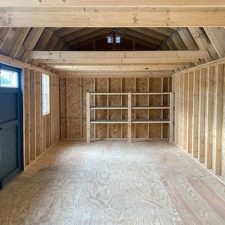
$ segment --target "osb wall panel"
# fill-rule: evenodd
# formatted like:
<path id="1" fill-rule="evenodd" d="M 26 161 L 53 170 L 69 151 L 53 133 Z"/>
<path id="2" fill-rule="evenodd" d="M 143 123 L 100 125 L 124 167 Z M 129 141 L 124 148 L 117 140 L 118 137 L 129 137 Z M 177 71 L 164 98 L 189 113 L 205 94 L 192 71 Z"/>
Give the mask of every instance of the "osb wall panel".
<path id="1" fill-rule="evenodd" d="M 67 101 L 64 100 L 67 98 L 66 93 L 66 79 L 60 79 L 60 133 L 61 139 L 67 138 Z"/>
<path id="2" fill-rule="evenodd" d="M 66 88 L 67 99 L 69 104 L 67 104 L 67 136 L 69 139 L 74 137 L 75 136 L 81 138 L 82 136 L 82 132 L 81 123 L 80 121 L 82 117 L 82 98 L 81 87 L 80 89 L 81 84 L 79 79 L 67 79 L 66 82 Z"/>
<path id="3" fill-rule="evenodd" d="M 129 78 L 131 79 L 126 78 L 128 79 L 122 79 L 122 92 L 136 92 L 136 78 Z M 127 130 L 127 125 L 123 124 L 122 127 L 122 136 L 123 138 L 127 138 L 127 134 L 128 128 Z M 123 96 L 123 105 L 126 106 L 128 105 L 128 100 L 127 96 Z M 126 119 L 127 121 L 127 112 L 123 111 L 123 119 Z M 132 137 L 136 136 L 135 135 L 134 125 L 132 125 Z M 132 98 L 132 105 L 136 105 L 135 98 Z M 132 118 L 135 118 L 134 114 L 134 110 L 132 113 Z"/>
<path id="4" fill-rule="evenodd" d="M 60 78 L 60 109 L 61 139 L 86 139 L 86 92 L 93 92 L 160 92 L 171 91 L 171 78 Z M 97 125 L 91 125 L 91 136 L 98 139 L 105 138 L 127 138 L 127 124 L 99 124 Z M 149 124 L 137 124 L 132 126 L 133 138 L 168 138 L 168 125 Z M 127 106 L 127 96 L 115 96 L 107 97 L 93 96 L 91 101 L 92 106 Z M 127 111 L 123 110 L 97 110 L 91 112 L 91 118 L 100 120 L 115 119 L 127 119 Z M 167 98 L 159 96 L 138 96 L 133 99 L 132 105 L 143 106 L 151 105 L 152 106 L 159 106 L 168 105 L 168 96 Z M 157 119 L 168 118 L 168 112 L 165 110 L 133 110 L 132 115 L 133 119 Z"/>
<path id="5" fill-rule="evenodd" d="M 25 167 L 28 165 L 43 153 L 60 139 L 59 116 L 59 78 L 50 76 L 50 114 L 43 116 L 42 113 L 42 74 L 37 71 L 25 68 L 23 75 L 23 84 L 24 106 L 24 161 Z"/>
<path id="6" fill-rule="evenodd" d="M 148 138 L 149 132 L 145 132 L 149 130 L 149 125 L 147 124 L 139 124 L 137 125 L 133 125 L 135 132 L 134 135 L 138 138 Z M 149 82 L 148 78 L 141 78 L 136 80 L 136 92 L 149 92 Z M 136 100 L 135 98 L 136 104 L 138 106 L 148 106 L 149 104 L 149 96 L 136 96 Z M 143 119 L 148 120 L 149 118 L 149 111 L 147 110 L 133 110 L 135 111 L 136 119 Z"/>
<path id="7" fill-rule="evenodd" d="M 109 124 L 108 127 L 109 137 L 112 138 L 121 138 L 122 134 L 122 125 L 120 124 Z M 118 78 L 114 78 L 109 80 L 109 92 L 118 92 L 118 93 L 122 92 L 122 79 Z M 110 106 L 114 106 L 123 105 L 122 98 L 122 96 L 111 96 L 109 99 L 109 104 Z M 109 119 L 114 120 L 122 120 L 122 113 L 124 113 L 120 110 L 113 110 L 112 112 L 108 112 L 109 114 Z"/>
<path id="8" fill-rule="evenodd" d="M 225 68 L 223 64 L 212 63 L 211 65 L 208 65 L 185 72 L 176 74 L 174 79 L 175 97 L 175 143 L 202 163 L 209 169 L 212 169 L 216 175 L 221 175 L 225 176 Z"/>
<path id="9" fill-rule="evenodd" d="M 96 79 L 95 82 L 95 92 L 108 92 L 109 88 L 109 79 Z M 108 133 L 108 128 L 107 130 L 108 125 L 104 124 L 98 124 L 96 125 L 95 126 L 95 130 L 96 138 L 107 138 L 109 134 Z M 109 99 L 108 97 L 96 96 L 95 103 L 96 101 L 96 106 L 101 106 L 108 105 L 108 101 Z M 96 117 L 94 117 L 98 120 L 107 120 L 108 116 L 107 110 L 101 111 L 103 110 L 97 110 L 96 113 Z"/>
<path id="10" fill-rule="evenodd" d="M 95 79 L 93 78 L 89 78 L 85 79 L 81 79 L 82 83 L 81 90 L 82 88 L 82 99 L 83 97 L 82 106 L 82 112 L 83 110 L 82 119 L 81 121 L 82 123 L 83 133 L 81 138 L 86 137 L 86 93 L 89 92 L 95 92 Z M 95 127 L 93 126 L 91 126 L 91 134 L 95 134 Z M 91 118 L 94 119 L 95 117 L 95 113 L 93 110 L 91 113 Z M 94 106 L 95 102 L 95 99 L 96 98 L 92 97 L 91 101 L 93 104 Z"/>

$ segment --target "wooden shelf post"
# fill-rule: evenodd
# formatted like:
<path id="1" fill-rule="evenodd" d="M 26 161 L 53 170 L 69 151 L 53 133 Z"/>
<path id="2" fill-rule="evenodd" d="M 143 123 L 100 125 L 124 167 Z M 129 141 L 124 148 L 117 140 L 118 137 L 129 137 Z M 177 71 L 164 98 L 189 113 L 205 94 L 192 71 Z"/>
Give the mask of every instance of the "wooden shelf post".
<path id="1" fill-rule="evenodd" d="M 172 143 L 173 143 L 173 133 L 174 117 L 173 112 L 174 114 L 174 110 L 173 101 L 174 103 L 173 95 L 174 97 L 173 93 L 170 93 L 170 123 L 169 130 L 170 128 L 169 137 L 169 142 Z"/>
<path id="2" fill-rule="evenodd" d="M 88 91 L 86 94 L 86 125 L 87 129 L 86 131 L 87 139 L 87 143 L 90 143 L 91 139 L 91 130 L 90 115 L 90 94 Z"/>
<path id="3" fill-rule="evenodd" d="M 128 94 L 128 142 L 131 143 L 132 141 L 132 96 L 130 91 Z"/>

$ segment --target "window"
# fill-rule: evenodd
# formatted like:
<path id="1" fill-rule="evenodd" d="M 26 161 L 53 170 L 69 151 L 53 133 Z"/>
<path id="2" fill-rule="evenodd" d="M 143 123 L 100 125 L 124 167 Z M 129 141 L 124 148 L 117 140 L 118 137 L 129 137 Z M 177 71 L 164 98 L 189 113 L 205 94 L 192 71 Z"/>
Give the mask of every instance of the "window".
<path id="1" fill-rule="evenodd" d="M 42 114 L 45 115 L 50 113 L 50 95 L 49 88 L 50 90 L 49 80 L 49 76 L 44 74 L 42 74 Z"/>
<path id="2" fill-rule="evenodd" d="M 107 38 L 107 42 L 108 44 L 112 44 L 113 42 L 113 37 L 112 36 L 108 36 Z"/>
<path id="3" fill-rule="evenodd" d="M 107 39 L 107 43 L 110 44 L 117 43 L 115 44 L 120 44 L 121 42 L 121 36 L 114 36 L 116 37 L 111 36 L 107 36 L 106 39 Z"/>
<path id="4" fill-rule="evenodd" d="M 121 42 L 121 37 L 120 36 L 116 36 L 115 41 L 115 43 L 120 44 Z"/>
<path id="5" fill-rule="evenodd" d="M 1 68 L 0 73 L 0 87 L 14 88 L 18 88 L 18 72 L 14 71 L 8 70 Z"/>

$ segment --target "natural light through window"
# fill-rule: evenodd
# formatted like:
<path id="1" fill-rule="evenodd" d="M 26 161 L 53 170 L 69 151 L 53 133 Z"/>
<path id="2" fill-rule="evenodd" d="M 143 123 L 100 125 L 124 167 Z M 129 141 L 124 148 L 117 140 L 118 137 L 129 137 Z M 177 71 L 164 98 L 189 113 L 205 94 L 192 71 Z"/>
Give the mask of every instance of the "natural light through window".
<path id="1" fill-rule="evenodd" d="M 1 69 L 0 72 L 0 87 L 14 88 L 18 88 L 18 73 L 16 72 L 3 69 Z"/>
<path id="2" fill-rule="evenodd" d="M 116 44 L 120 44 L 121 42 L 121 37 L 120 36 L 116 36 L 115 40 Z"/>
<path id="3" fill-rule="evenodd" d="M 50 90 L 49 84 L 50 86 L 49 80 L 49 76 L 44 74 L 42 74 L 42 114 L 45 115 L 50 113 L 50 95 L 49 88 Z"/>
<path id="4" fill-rule="evenodd" d="M 112 36 L 108 36 L 107 38 L 107 42 L 108 44 L 112 44 L 113 42 L 113 37 Z"/>

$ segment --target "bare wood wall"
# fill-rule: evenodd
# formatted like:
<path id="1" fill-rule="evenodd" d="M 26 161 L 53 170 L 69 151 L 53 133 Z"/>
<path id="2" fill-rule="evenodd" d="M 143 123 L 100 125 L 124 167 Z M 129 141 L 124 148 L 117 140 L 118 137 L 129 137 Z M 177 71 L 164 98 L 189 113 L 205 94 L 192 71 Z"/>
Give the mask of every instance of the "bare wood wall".
<path id="1" fill-rule="evenodd" d="M 176 74 L 173 80 L 175 95 L 175 143 L 190 154 L 200 162 L 204 164 L 208 169 L 212 169 L 216 175 L 221 175 L 225 176 L 225 66 L 221 63 L 213 63 L 200 68 L 193 69 L 186 72 Z"/>
<path id="2" fill-rule="evenodd" d="M 23 90 L 24 96 L 24 150 L 24 163 L 26 167 L 49 148 L 56 143 L 60 139 L 59 130 L 60 130 L 59 125 L 59 78 L 54 76 L 50 76 L 50 114 L 46 115 L 42 115 L 42 90 L 41 92 L 42 84 L 42 73 L 34 70 L 25 68 L 23 75 L 24 80 L 23 81 L 24 86 Z"/>
<path id="3" fill-rule="evenodd" d="M 163 78 L 60 78 L 60 113 L 61 135 L 61 139 L 86 139 L 86 92 L 166 92 L 171 91 L 172 81 L 168 76 Z M 127 124 L 98 124 L 96 125 L 92 125 L 92 138 L 100 139 L 103 138 L 127 138 Z M 168 138 L 168 125 L 154 124 L 138 124 L 133 126 L 133 138 Z M 103 97 L 97 96 L 91 100 L 92 105 L 99 106 L 127 106 L 127 100 L 125 96 L 119 96 Z M 137 96 L 133 105 L 142 106 L 153 105 L 151 106 L 168 105 L 168 97 L 154 96 Z M 109 119 L 124 119 L 128 112 L 124 112 L 121 110 L 106 110 L 104 111 L 91 112 L 92 119 L 104 120 Z M 168 111 L 165 109 L 163 114 L 161 109 L 152 111 L 148 110 L 136 110 L 136 114 L 134 111 L 132 116 L 142 119 L 159 119 L 168 117 Z"/>

